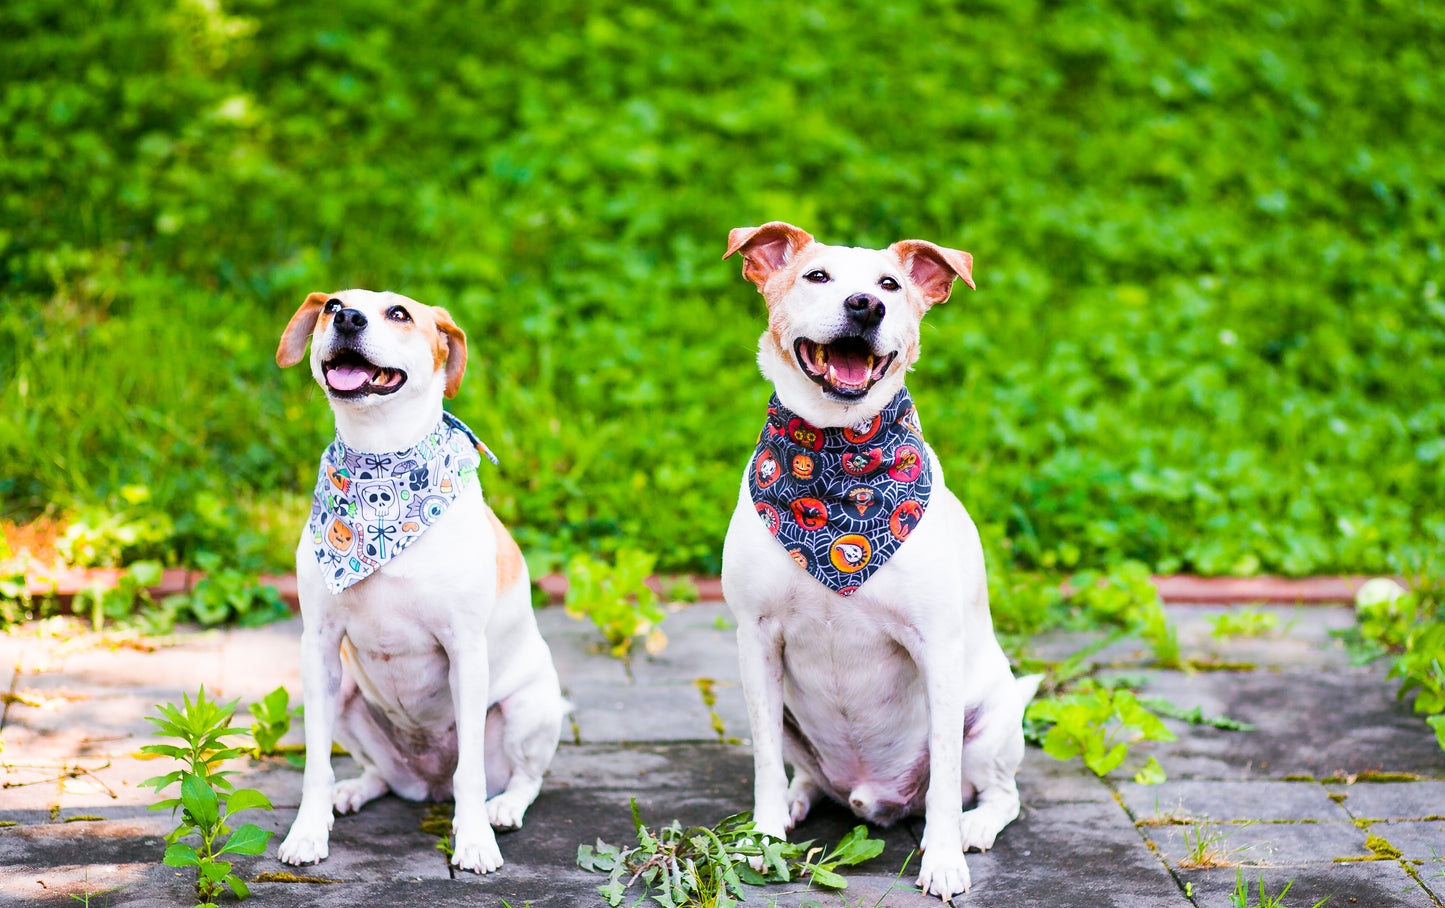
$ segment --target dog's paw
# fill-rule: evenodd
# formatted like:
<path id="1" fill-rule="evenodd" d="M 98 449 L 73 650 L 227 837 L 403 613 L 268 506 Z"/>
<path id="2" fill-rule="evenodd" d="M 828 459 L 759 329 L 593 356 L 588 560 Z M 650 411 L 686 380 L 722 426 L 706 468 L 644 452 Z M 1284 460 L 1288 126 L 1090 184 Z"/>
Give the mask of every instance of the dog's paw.
<path id="1" fill-rule="evenodd" d="M 939 854 L 936 850 L 932 852 L 925 851 L 922 858 L 920 875 L 915 885 L 926 894 L 937 896 L 946 901 L 961 893 L 967 892 L 971 884 L 970 873 L 962 851 Z"/>
<path id="2" fill-rule="evenodd" d="M 981 851 L 987 851 L 994 845 L 999 829 L 991 817 L 984 816 L 978 808 L 963 813 L 961 819 L 961 834 L 962 846 L 965 851 L 972 848 Z"/>
<path id="3" fill-rule="evenodd" d="M 788 790 L 787 794 L 789 819 L 786 828 L 789 832 L 799 823 L 803 821 L 810 811 L 814 796 L 818 790 L 812 782 L 795 777 Z"/>
<path id="4" fill-rule="evenodd" d="M 508 794 L 504 793 L 487 801 L 486 805 L 489 822 L 494 829 L 507 830 L 514 830 L 522 827 L 524 814 L 529 805 L 516 798 L 509 798 Z"/>
<path id="5" fill-rule="evenodd" d="M 286 864 L 295 865 L 315 864 L 326 858 L 329 854 L 328 843 L 328 831 L 323 825 L 317 824 L 305 829 L 298 824 L 293 826 L 285 840 L 279 846 L 277 854 L 279 860 Z"/>
<path id="6" fill-rule="evenodd" d="M 340 814 L 353 813 L 365 804 L 386 793 L 388 787 L 379 775 L 365 774 L 359 778 L 344 780 L 335 784 L 333 788 L 333 808 L 335 813 Z"/>
<path id="7" fill-rule="evenodd" d="M 483 874 L 497 870 L 504 864 L 493 832 L 490 825 L 483 825 L 479 830 L 457 829 L 454 850 L 451 860 L 452 865 L 460 869 Z"/>

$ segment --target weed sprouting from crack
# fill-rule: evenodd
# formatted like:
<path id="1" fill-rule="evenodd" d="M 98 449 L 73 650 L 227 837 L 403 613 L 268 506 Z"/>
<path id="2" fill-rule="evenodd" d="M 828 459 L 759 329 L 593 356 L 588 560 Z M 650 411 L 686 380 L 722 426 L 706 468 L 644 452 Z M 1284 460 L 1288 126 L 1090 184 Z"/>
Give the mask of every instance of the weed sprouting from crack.
<path id="1" fill-rule="evenodd" d="M 1246 850 L 1253 846 L 1243 846 L 1239 848 L 1226 850 L 1220 844 L 1223 840 L 1244 828 L 1254 824 L 1253 819 L 1227 831 L 1218 827 L 1213 820 L 1206 817 L 1184 829 L 1182 838 L 1188 855 L 1176 862 L 1182 869 L 1200 869 L 1231 866 L 1237 863 L 1229 859 L 1230 855 Z"/>

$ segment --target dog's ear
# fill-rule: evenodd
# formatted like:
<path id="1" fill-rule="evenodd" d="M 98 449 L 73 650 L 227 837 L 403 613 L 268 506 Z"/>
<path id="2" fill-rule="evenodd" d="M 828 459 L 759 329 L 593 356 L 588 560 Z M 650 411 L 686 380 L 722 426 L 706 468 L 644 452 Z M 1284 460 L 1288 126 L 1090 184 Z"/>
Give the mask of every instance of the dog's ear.
<path id="1" fill-rule="evenodd" d="M 314 330 L 324 305 L 331 298 L 331 294 L 317 292 L 309 295 L 290 320 L 282 335 L 276 354 L 276 361 L 280 367 L 288 367 L 297 364 L 305 358 L 307 343 Z"/>
<path id="2" fill-rule="evenodd" d="M 467 362 L 466 334 L 459 328 L 446 310 L 438 307 L 433 307 L 432 312 L 438 332 L 435 365 L 440 366 L 444 360 L 446 381 L 444 394 L 446 398 L 453 398 L 459 392 Z"/>
<path id="3" fill-rule="evenodd" d="M 758 227 L 746 227 L 734 228 L 729 232 L 728 245 L 724 260 L 740 250 L 745 260 L 743 275 L 761 290 L 770 275 L 787 264 L 799 250 L 813 242 L 813 237 L 802 229 L 781 221 L 773 221 Z"/>
<path id="4" fill-rule="evenodd" d="M 930 306 L 946 301 L 950 296 L 954 279 L 961 279 L 972 289 L 976 289 L 971 273 L 973 258 L 969 253 L 938 246 L 930 242 L 921 240 L 902 240 L 891 245 L 889 249 L 910 273 L 910 279 L 922 290 L 926 303 Z"/>

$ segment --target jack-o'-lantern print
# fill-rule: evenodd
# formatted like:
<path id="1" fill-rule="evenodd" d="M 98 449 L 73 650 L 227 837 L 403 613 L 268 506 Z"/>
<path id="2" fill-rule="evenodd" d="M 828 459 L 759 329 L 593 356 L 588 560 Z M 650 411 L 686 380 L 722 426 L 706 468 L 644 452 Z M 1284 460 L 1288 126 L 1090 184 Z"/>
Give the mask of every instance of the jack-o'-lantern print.
<path id="1" fill-rule="evenodd" d="M 768 529 L 769 533 L 776 536 L 779 530 L 780 522 L 780 517 L 776 508 L 769 504 L 765 503 L 756 503 L 755 509 L 764 526 Z"/>
<path id="2" fill-rule="evenodd" d="M 825 587 L 844 596 L 855 592 L 893 554 L 915 527 L 928 504 L 931 488 L 931 464 L 927 447 L 904 425 L 912 403 L 905 390 L 900 392 L 874 419 L 850 428 L 815 427 L 784 407 L 775 395 L 746 482 L 758 515 L 795 563 Z"/>
<path id="3" fill-rule="evenodd" d="M 859 534 L 848 534 L 835 539 L 828 550 L 831 562 L 836 569 L 848 574 L 855 573 L 868 565 L 872 556 L 872 547 L 866 536 Z"/>
<path id="4" fill-rule="evenodd" d="M 882 450 L 876 447 L 864 450 L 850 451 L 846 452 L 842 455 L 841 464 L 844 471 L 853 476 L 866 476 L 876 471 L 882 464 Z"/>
<path id="5" fill-rule="evenodd" d="M 809 531 L 821 529 L 828 523 L 828 511 L 824 502 L 818 498 L 808 497 L 801 497 L 791 502 L 790 509 L 798 525 L 804 529 Z"/>
<path id="6" fill-rule="evenodd" d="M 792 457 L 792 472 L 794 477 L 800 480 L 809 480 L 813 478 L 814 466 L 814 459 L 807 455 L 799 454 Z"/>
<path id="7" fill-rule="evenodd" d="M 891 478 L 900 482 L 911 483 L 918 479 L 922 471 L 922 458 L 917 448 L 911 445 L 900 445 L 895 449 L 893 466 L 889 469 L 888 474 Z"/>
<path id="8" fill-rule="evenodd" d="M 879 497 L 876 489 L 865 485 L 849 488 L 844 497 L 847 503 L 844 508 L 849 514 L 862 518 L 868 517 L 871 510 L 877 506 Z"/>
<path id="9" fill-rule="evenodd" d="M 338 469 L 328 466 L 326 470 L 329 479 L 332 485 L 338 490 L 343 493 L 347 492 L 352 481 L 346 468 Z"/>
<path id="10" fill-rule="evenodd" d="M 787 423 L 786 434 L 791 441 L 807 449 L 815 452 L 822 449 L 825 437 L 823 432 L 799 417 L 795 417 Z"/>
<path id="11" fill-rule="evenodd" d="M 326 541 L 335 551 L 342 552 L 349 550 L 354 540 L 354 533 L 352 528 L 338 518 L 332 520 L 328 526 L 326 534 Z"/>
<path id="12" fill-rule="evenodd" d="M 757 485 L 761 488 L 765 489 L 774 484 L 784 473 L 772 448 L 763 447 L 755 459 L 754 468 Z"/>
<path id="13" fill-rule="evenodd" d="M 868 421 L 852 427 L 846 427 L 842 429 L 842 434 L 845 440 L 852 444 L 860 444 L 871 440 L 877 433 L 882 423 L 882 415 L 880 414 Z"/>
<path id="14" fill-rule="evenodd" d="M 889 520 L 889 530 L 897 540 L 905 540 L 917 526 L 922 517 L 924 509 L 921 503 L 916 500 L 910 499 L 900 504 L 891 514 Z"/>

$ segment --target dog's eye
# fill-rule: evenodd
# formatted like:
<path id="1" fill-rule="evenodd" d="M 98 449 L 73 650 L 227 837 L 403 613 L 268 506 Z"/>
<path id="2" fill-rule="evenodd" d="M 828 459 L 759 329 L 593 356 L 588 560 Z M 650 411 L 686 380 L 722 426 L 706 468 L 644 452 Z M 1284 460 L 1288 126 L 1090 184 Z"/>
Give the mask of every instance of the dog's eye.
<path id="1" fill-rule="evenodd" d="M 810 282 L 819 284 L 828 282 L 831 279 L 827 272 L 820 269 L 816 269 L 805 274 L 804 279 Z"/>
<path id="2" fill-rule="evenodd" d="M 409 322 L 412 320 L 407 310 L 400 306 L 394 306 L 387 311 L 387 318 L 401 322 Z"/>
<path id="3" fill-rule="evenodd" d="M 323 311 L 329 314 L 333 314 L 339 311 L 342 307 L 342 302 L 340 299 L 332 298 L 327 301 L 324 307 Z"/>
<path id="4" fill-rule="evenodd" d="M 900 283 L 894 278 L 890 276 L 885 276 L 879 280 L 879 286 L 886 291 L 895 292 L 901 289 Z"/>

